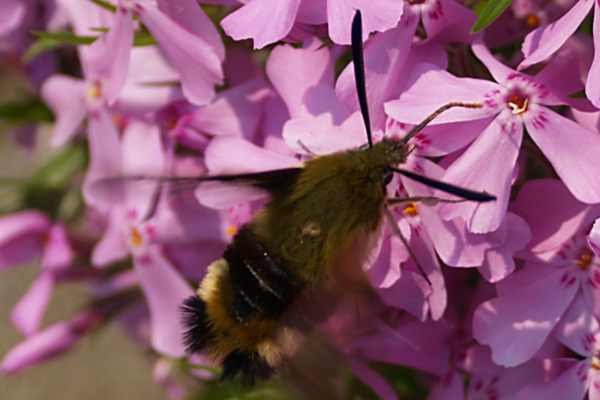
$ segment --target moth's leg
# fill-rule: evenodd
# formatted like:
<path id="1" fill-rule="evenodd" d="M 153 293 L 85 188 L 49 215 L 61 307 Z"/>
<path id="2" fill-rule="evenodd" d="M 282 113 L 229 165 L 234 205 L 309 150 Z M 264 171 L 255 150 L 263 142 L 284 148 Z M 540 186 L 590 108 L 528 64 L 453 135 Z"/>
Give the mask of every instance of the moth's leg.
<path id="1" fill-rule="evenodd" d="M 387 206 L 384 209 L 384 214 L 393 232 L 402 242 L 410 256 L 424 278 L 431 287 L 432 284 L 424 270 L 410 246 L 407 240 L 403 235 L 400 229 L 394 216 Z"/>
<path id="2" fill-rule="evenodd" d="M 436 118 L 441 114 L 446 111 L 452 108 L 458 107 L 467 108 L 480 108 L 484 106 L 480 103 L 453 102 L 450 102 L 440 107 L 433 112 L 422 121 L 411 129 L 405 136 L 402 140 L 406 143 L 427 126 L 430 122 Z"/>
<path id="3" fill-rule="evenodd" d="M 392 207 L 403 204 L 407 203 L 411 203 L 422 202 L 423 204 L 433 206 L 439 203 L 459 203 L 469 201 L 465 199 L 447 199 L 441 198 L 434 196 L 411 196 L 407 197 L 394 197 L 386 199 L 386 204 Z"/>

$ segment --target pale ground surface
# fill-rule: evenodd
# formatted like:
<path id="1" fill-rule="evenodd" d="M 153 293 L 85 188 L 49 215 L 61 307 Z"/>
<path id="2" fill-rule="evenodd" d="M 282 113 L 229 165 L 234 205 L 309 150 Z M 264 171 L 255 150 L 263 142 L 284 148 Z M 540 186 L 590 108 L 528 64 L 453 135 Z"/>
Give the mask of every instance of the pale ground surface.
<path id="1" fill-rule="evenodd" d="M 167 398 L 162 388 L 152 382 L 152 362 L 143 350 L 128 340 L 122 331 L 115 325 L 108 329 L 100 331 L 84 339 L 69 353 L 64 356 L 26 371 L 15 377 L 0 376 L 0 400 L 138 400 L 161 400 Z M 22 339 L 9 320 L 11 308 L 25 292 L 39 269 L 35 265 L 0 271 L 0 359 L 15 344 Z M 49 312 L 45 320 L 45 324 L 68 317 L 85 302 L 86 297 L 84 288 L 73 285 L 64 285 L 59 287 L 53 298 Z M 17 150 L 8 142 L 0 125 L 0 177 L 15 177 L 22 174 L 27 174 L 31 167 L 30 159 L 40 161 L 38 156 L 29 158 L 24 151 Z M 16 96 L 13 84 L 6 84 L 6 77 L 0 70 L 0 101 Z M 6 193 L 0 190 L 0 196 L 5 197 Z M 48 134 L 43 132 L 42 137 L 47 138 Z"/>

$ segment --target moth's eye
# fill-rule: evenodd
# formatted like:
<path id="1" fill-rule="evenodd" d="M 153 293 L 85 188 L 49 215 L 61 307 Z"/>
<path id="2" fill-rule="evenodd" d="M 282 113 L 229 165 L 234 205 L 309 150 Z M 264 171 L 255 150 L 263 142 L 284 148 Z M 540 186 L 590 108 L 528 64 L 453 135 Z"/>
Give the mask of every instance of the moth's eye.
<path id="1" fill-rule="evenodd" d="M 384 170 L 383 179 L 383 183 L 384 187 L 388 185 L 391 181 L 393 177 L 393 172 L 390 168 L 386 167 Z"/>

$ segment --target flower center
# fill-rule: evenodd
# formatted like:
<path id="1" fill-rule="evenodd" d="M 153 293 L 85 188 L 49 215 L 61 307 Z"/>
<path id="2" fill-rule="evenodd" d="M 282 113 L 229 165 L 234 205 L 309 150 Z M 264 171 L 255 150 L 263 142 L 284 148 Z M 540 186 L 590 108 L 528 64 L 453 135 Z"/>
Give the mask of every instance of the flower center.
<path id="1" fill-rule="evenodd" d="M 232 224 L 232 225 L 227 226 L 226 231 L 227 234 L 232 237 L 235 236 L 238 231 L 238 227 L 237 226 Z"/>
<path id="2" fill-rule="evenodd" d="M 102 95 L 102 90 L 100 82 L 95 82 L 91 84 L 90 84 L 87 89 L 87 95 L 89 99 L 94 100 L 100 99 Z"/>
<path id="3" fill-rule="evenodd" d="M 405 0 L 408 4 L 413 5 L 423 4 L 428 0 Z"/>
<path id="4" fill-rule="evenodd" d="M 416 205 L 417 204 L 413 202 L 408 205 L 404 207 L 403 212 L 404 214 L 412 217 L 416 217 L 418 215 L 418 211 Z"/>
<path id="5" fill-rule="evenodd" d="M 592 357 L 592 360 L 591 364 L 592 368 L 596 370 L 600 370 L 600 360 L 597 356 L 593 356 L 595 357 Z"/>
<path id="6" fill-rule="evenodd" d="M 520 115 L 524 113 L 528 110 L 529 106 L 529 97 L 519 90 L 514 90 L 508 94 L 506 98 L 506 102 L 507 106 L 511 109 L 513 115 Z"/>
<path id="7" fill-rule="evenodd" d="M 131 246 L 135 248 L 136 248 L 140 247 L 143 243 L 143 238 L 141 233 L 138 228 L 133 227 L 135 228 L 131 228 L 129 241 Z"/>
<path id="8" fill-rule="evenodd" d="M 525 23 L 528 28 L 534 29 L 540 26 L 541 20 L 539 16 L 535 14 L 528 14 L 525 18 Z"/>
<path id="9" fill-rule="evenodd" d="M 580 253 L 579 257 L 576 262 L 577 266 L 584 271 L 588 269 L 592 262 L 594 257 L 594 254 L 590 250 L 586 248 Z"/>

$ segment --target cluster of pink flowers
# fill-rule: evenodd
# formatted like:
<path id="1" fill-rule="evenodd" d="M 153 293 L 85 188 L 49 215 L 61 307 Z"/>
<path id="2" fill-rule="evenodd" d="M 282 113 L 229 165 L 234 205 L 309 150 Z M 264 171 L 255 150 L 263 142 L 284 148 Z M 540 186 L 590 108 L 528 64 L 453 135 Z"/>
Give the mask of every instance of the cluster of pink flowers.
<path id="1" fill-rule="evenodd" d="M 4 0 L 0 6 L 0 59 L 30 78 L 32 91 L 54 114 L 51 143 L 58 150 L 85 148 L 90 161 L 70 179 L 82 183 L 82 204 L 74 215 L 64 215 L 67 184 L 52 192 L 30 192 L 44 201 L 23 202 L 20 211 L 0 216 L 0 270 L 39 259 L 40 274 L 12 310 L 12 323 L 25 337 L 0 360 L 1 374 L 14 374 L 68 351 L 85 335 L 113 322 L 122 325 L 136 343 L 150 348 L 156 356 L 155 378 L 174 399 L 183 397 L 215 379 L 210 360 L 184 354 L 180 303 L 194 292 L 209 263 L 219 257 L 236 231 L 253 217 L 265 200 L 251 189 L 162 192 L 155 181 L 99 189 L 95 182 L 104 177 L 197 175 L 254 172 L 300 165 L 307 158 L 363 146 L 366 142 L 351 65 L 347 65 L 352 16 L 360 8 L 364 22 L 366 83 L 375 140 L 401 136 L 437 108 L 454 100 L 482 104 L 482 108 L 455 108 L 442 114 L 410 141 L 414 147 L 404 167 L 463 187 L 495 194 L 497 201 L 483 204 L 418 202 L 393 209 L 400 231 L 410 244 L 410 252 L 387 225 L 366 274 L 387 308 L 374 314 L 370 329 L 353 329 L 334 315 L 323 327 L 356 377 L 383 399 L 397 399 L 392 383 L 378 372 L 380 363 L 412 369 L 415 383 L 428 389 L 430 399 L 600 399 L 600 50 L 600 3 L 592 0 L 516 0 L 494 24 L 477 34 L 469 32 L 476 18 L 472 1 L 430 0 Z M 76 314 L 44 327 L 43 317 L 55 286 L 67 281 L 89 287 L 90 302 Z M 22 56 L 34 43 L 33 30 L 96 40 L 47 51 L 24 63 Z M 387 190 L 397 196 L 433 196 L 434 190 L 396 176 Z M 15 127 L 32 143 L 34 122 Z"/>

